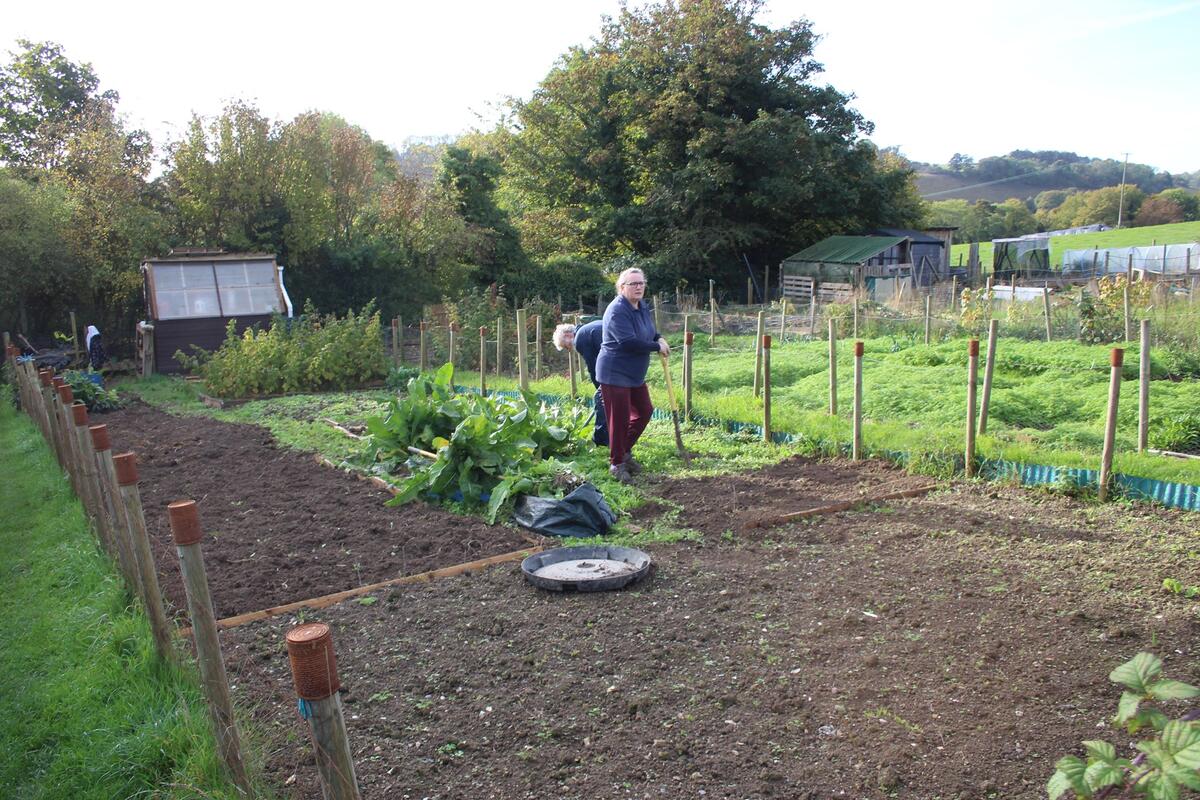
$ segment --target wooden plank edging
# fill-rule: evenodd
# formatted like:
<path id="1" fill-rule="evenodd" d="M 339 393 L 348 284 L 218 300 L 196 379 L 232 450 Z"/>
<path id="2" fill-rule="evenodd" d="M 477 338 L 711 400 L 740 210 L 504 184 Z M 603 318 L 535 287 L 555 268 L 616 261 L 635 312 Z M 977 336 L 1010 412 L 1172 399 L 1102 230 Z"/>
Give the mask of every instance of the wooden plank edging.
<path id="1" fill-rule="evenodd" d="M 216 622 L 217 629 L 230 629 L 252 622 L 297 611 L 303 608 L 316 609 L 324 608 L 346 600 L 370 594 L 381 589 L 397 586 L 431 582 L 438 578 L 452 577 L 498 564 L 519 560 L 546 549 L 540 545 L 510 552 L 460 564 L 406 576 L 399 577 L 338 592 L 222 619 Z M 180 636 L 191 636 L 191 627 L 179 629 Z"/>
<path id="2" fill-rule="evenodd" d="M 753 520 L 743 526 L 744 531 L 756 528 L 769 528 L 804 518 L 835 513 L 848 510 L 857 505 L 882 502 L 888 500 L 919 496 L 926 494 L 940 487 L 939 483 L 867 497 L 856 498 L 785 514 L 770 518 Z"/>

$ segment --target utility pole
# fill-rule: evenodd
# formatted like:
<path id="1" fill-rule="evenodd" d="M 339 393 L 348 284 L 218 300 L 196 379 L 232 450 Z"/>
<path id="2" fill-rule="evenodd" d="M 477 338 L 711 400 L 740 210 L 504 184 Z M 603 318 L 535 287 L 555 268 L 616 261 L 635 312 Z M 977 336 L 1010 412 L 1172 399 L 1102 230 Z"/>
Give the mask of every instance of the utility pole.
<path id="1" fill-rule="evenodd" d="M 1129 153 L 1127 151 L 1124 155 L 1124 162 L 1122 172 L 1122 176 L 1120 188 L 1118 218 L 1116 228 L 1120 229 L 1122 224 L 1123 206 L 1123 199 L 1125 186 L 1126 174 Z"/>

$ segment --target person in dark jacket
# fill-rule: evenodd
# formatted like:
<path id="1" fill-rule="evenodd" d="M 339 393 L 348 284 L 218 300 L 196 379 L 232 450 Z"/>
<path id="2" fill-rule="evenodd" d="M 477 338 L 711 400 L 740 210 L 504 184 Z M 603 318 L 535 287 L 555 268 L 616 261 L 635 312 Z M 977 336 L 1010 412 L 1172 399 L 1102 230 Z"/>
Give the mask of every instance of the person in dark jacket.
<path id="1" fill-rule="evenodd" d="M 604 406 L 599 382 L 596 376 L 596 362 L 601 347 L 603 331 L 603 320 L 596 320 L 578 327 L 572 324 L 562 324 L 557 326 L 553 335 L 554 346 L 559 350 L 573 350 L 581 356 L 587 368 L 591 381 L 596 388 L 594 397 L 595 423 L 593 438 L 595 444 L 607 447 L 609 443 Z"/>
<path id="2" fill-rule="evenodd" d="M 88 327 L 86 333 L 85 346 L 88 356 L 90 366 L 93 371 L 99 371 L 101 367 L 108 359 L 102 343 L 102 337 L 97 327 L 93 325 Z"/>
<path id="3" fill-rule="evenodd" d="M 641 467 L 632 454 L 633 447 L 649 422 L 653 409 L 645 380 L 651 354 L 661 353 L 666 357 L 670 352 L 669 345 L 656 329 L 651 310 L 644 301 L 646 282 L 641 270 L 634 268 L 621 273 L 617 282 L 617 296 L 610 302 L 603 316 L 603 337 L 596 370 L 606 412 L 610 452 L 610 473 L 620 481 L 628 484 Z"/>

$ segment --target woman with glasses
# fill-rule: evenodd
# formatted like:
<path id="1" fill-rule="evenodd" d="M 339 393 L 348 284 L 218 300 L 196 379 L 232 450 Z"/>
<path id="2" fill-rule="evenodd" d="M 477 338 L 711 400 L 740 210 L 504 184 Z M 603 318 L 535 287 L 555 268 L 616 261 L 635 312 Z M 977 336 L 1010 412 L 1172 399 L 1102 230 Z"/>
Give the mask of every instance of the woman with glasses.
<path id="1" fill-rule="evenodd" d="M 642 467 L 632 456 L 632 449 L 648 423 L 653 409 L 645 380 L 651 353 L 670 354 L 670 347 L 655 327 L 652 312 L 644 301 L 646 286 L 645 276 L 640 269 L 632 268 L 622 272 L 616 281 L 617 295 L 609 304 L 604 314 L 602 343 L 596 366 L 596 375 L 600 385 L 609 433 L 610 472 L 620 482 L 629 483 Z"/>

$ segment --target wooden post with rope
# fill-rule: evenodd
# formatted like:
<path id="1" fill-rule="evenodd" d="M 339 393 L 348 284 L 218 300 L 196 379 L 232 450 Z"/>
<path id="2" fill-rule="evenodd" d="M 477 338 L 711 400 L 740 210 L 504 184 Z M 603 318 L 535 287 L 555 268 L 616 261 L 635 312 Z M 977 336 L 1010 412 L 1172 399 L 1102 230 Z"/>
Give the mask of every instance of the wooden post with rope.
<path id="1" fill-rule="evenodd" d="M 330 800 L 357 800 L 360 796 L 339 693 L 340 683 L 330 629 L 326 624 L 317 622 L 299 625 L 289 630 L 285 636 L 294 687 L 299 700 L 301 715 L 308 723 L 314 747 L 316 763 L 322 786 L 322 795 Z"/>

